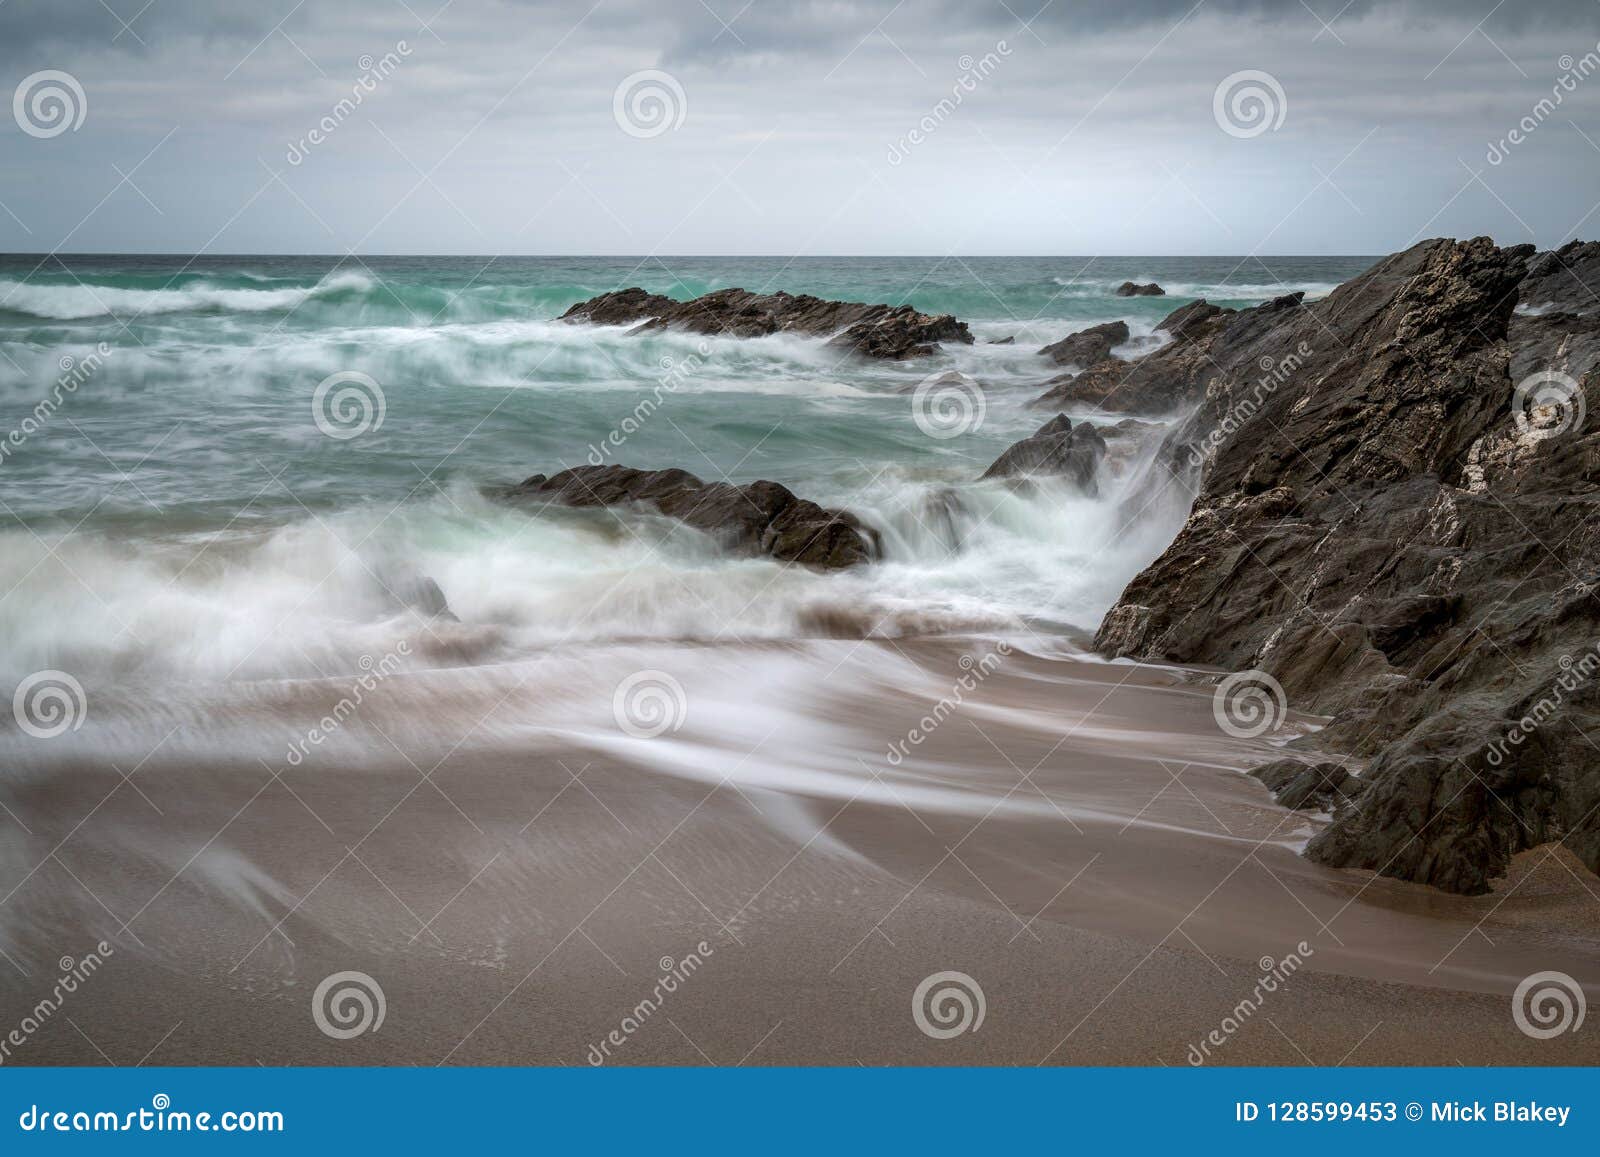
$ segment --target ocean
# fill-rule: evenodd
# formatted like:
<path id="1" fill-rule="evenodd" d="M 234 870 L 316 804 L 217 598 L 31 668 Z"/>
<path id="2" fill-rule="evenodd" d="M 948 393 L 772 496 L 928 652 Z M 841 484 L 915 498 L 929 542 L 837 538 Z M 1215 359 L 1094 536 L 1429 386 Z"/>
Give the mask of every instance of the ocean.
<path id="1" fill-rule="evenodd" d="M 1370 264 L 1370 258 L 441 258 L 8 256 L 0 260 L 0 664 L 11 681 L 43 668 L 71 670 L 82 682 L 289 679 L 350 672 L 416 630 L 419 612 L 395 594 L 431 578 L 461 622 L 459 645 L 413 661 L 464 664 L 517 659 L 560 644 L 640 639 L 705 641 L 797 638 L 837 628 L 842 616 L 884 636 L 990 630 L 1089 633 L 1127 580 L 1165 546 L 1186 514 L 1186 495 L 1152 498 L 1135 461 L 1094 500 L 1039 487 L 1030 493 L 973 481 L 999 452 L 1049 416 L 1025 406 L 1054 372 L 1037 348 L 1090 324 L 1126 318 L 1132 353 L 1151 344 L 1158 319 L 1194 297 L 1242 307 L 1299 288 L 1315 298 Z M 853 509 L 883 533 L 884 561 L 859 573 L 827 575 L 724 555 L 698 536 L 654 518 L 533 514 L 486 499 L 483 487 L 601 459 L 639 467 L 681 467 L 706 479 L 773 479 L 820 503 Z M 634 284 L 682 299 L 727 285 L 914 306 L 968 320 L 977 342 L 925 361 L 866 364 L 805 338 L 725 339 L 564 324 L 552 320 L 579 299 Z M 918 424 L 916 385 L 951 370 L 977 384 L 949 431 Z M 1167 296 L 1116 298 L 1112 289 L 1124 280 L 1161 282 Z"/>

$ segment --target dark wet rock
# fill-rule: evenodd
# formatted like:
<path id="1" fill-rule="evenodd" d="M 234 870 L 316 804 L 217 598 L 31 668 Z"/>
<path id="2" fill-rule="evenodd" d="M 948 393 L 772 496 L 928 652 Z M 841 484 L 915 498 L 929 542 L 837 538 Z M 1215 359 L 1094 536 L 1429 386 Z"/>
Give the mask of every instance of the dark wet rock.
<path id="1" fill-rule="evenodd" d="M 1595 290 L 1600 284 L 1600 242 L 1583 242 L 1574 240 L 1556 250 L 1538 253 L 1529 260 L 1527 273 L 1519 293 L 1519 304 L 1537 310 L 1553 309 L 1573 314 L 1584 315 L 1600 312 L 1600 295 Z"/>
<path id="2" fill-rule="evenodd" d="M 996 345 L 1012 345 L 1015 341 L 1015 335 L 1009 335 L 1003 338 L 991 339 L 985 344 Z"/>
<path id="3" fill-rule="evenodd" d="M 1118 320 L 1085 329 L 1044 347 L 1039 351 L 1040 355 L 1050 358 L 1057 365 L 1075 365 L 1082 370 L 1110 358 L 1112 348 L 1129 340 L 1129 330 L 1125 322 Z"/>
<path id="4" fill-rule="evenodd" d="M 1245 342 L 1245 332 L 1255 324 L 1247 320 L 1250 314 L 1214 306 L 1201 299 L 1178 308 L 1157 326 L 1169 334 L 1171 341 L 1132 362 L 1112 358 L 1092 365 L 1080 374 L 1049 379 L 1046 392 L 1030 405 L 1042 408 L 1090 407 L 1112 412 L 1155 414 L 1172 413 L 1192 404 L 1201 396 L 1218 363 L 1213 351 L 1220 347 L 1225 350 Z M 1242 335 L 1236 340 L 1228 336 L 1233 325 L 1238 324 Z"/>
<path id="5" fill-rule="evenodd" d="M 1593 266 L 1570 246 L 1558 276 L 1526 246 L 1502 248 L 1480 239 L 1428 241 L 1391 257 L 1317 302 L 1279 301 L 1182 326 L 1190 336 L 1146 357 L 1198 407 L 1168 434 L 1161 456 L 1175 485 L 1196 494 L 1188 521 L 1169 549 L 1130 583 L 1100 626 L 1095 645 L 1110 654 L 1265 671 L 1281 682 L 1291 707 L 1333 717 L 1316 745 L 1366 759 L 1365 790 L 1307 847 L 1310 858 L 1471 893 L 1485 891 L 1518 852 L 1558 839 L 1593 871 L 1600 871 L 1600 749 L 1586 740 L 1600 725 L 1600 314 L 1512 315 L 1525 290 L 1547 296 L 1552 280 Z M 1513 408 L 1517 384 L 1535 370 L 1555 370 L 1577 383 L 1588 419 L 1551 437 L 1560 424 Z M 1204 347 L 1207 364 L 1187 379 L 1171 362 L 1186 347 Z"/>
<path id="6" fill-rule="evenodd" d="M 1153 283 L 1138 284 L 1131 281 L 1125 281 L 1114 291 L 1116 296 L 1122 297 L 1141 296 L 1165 296 L 1165 291 L 1160 285 Z"/>
<path id="7" fill-rule="evenodd" d="M 502 492 L 502 497 L 521 502 L 554 503 L 575 508 L 639 504 L 712 535 L 731 550 L 827 569 L 838 569 L 867 562 L 878 554 L 876 534 L 849 512 L 824 508 L 798 497 L 777 482 L 759 481 L 740 487 L 728 482 L 707 483 L 681 469 L 646 471 L 615 465 L 575 467 L 552 476 L 536 475 Z"/>
<path id="8" fill-rule="evenodd" d="M 711 336 L 758 337 L 781 333 L 833 338 L 831 345 L 869 357 L 896 360 L 935 354 L 944 340 L 970 345 L 973 340 L 966 324 L 949 315 L 927 316 L 908 305 L 896 306 L 824 300 L 810 295 L 757 294 L 738 288 L 718 290 L 683 303 L 636 287 L 603 294 L 572 306 L 559 320 L 604 325 L 635 325 L 635 333 L 670 328 Z"/>
<path id="9" fill-rule="evenodd" d="M 979 479 L 1059 476 L 1086 495 L 1098 494 L 1097 477 L 1099 465 L 1106 452 L 1106 440 L 1093 425 L 1085 423 L 1074 425 L 1066 415 L 1059 414 L 1043 425 L 1033 434 L 1006 449 Z"/>
<path id="10" fill-rule="evenodd" d="M 426 616 L 458 621 L 449 607 L 443 591 L 432 578 L 404 567 L 391 568 L 381 567 L 373 574 L 389 599 L 396 607 L 414 610 Z"/>
<path id="11" fill-rule="evenodd" d="M 1336 812 L 1364 791 L 1367 785 L 1341 764 L 1330 762 L 1309 763 L 1294 759 L 1280 759 L 1255 769 L 1250 773 L 1273 792 L 1279 804 L 1290 809 Z"/>

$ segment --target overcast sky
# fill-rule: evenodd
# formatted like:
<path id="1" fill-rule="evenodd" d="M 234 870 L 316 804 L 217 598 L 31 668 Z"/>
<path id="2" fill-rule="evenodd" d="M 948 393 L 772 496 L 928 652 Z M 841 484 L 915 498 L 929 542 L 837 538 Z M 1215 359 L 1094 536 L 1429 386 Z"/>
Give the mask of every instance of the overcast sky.
<path id="1" fill-rule="evenodd" d="M 1600 4 L 1595 1 L 1215 0 L 1092 4 L 1076 0 L 672 0 L 209 0 L 0 0 L 0 73 L 13 115 L 0 115 L 0 250 L 398 253 L 1365 254 L 1393 251 L 1423 236 L 1491 234 L 1503 243 L 1600 237 Z"/>

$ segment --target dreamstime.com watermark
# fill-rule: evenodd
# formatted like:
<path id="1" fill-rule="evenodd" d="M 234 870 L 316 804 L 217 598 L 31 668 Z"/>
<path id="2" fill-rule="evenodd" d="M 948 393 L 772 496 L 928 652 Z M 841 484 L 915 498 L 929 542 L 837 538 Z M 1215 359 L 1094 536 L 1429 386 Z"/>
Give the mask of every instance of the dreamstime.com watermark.
<path id="1" fill-rule="evenodd" d="M 1519 1031 L 1533 1039 L 1548 1040 L 1569 1032 L 1577 1032 L 1584 1023 L 1587 1007 L 1584 989 L 1571 975 L 1557 971 L 1543 971 L 1524 978 L 1518 985 L 1512 997 L 1512 1019 Z"/>
<path id="2" fill-rule="evenodd" d="M 381 385 L 370 376 L 360 371 L 347 370 L 333 373 L 319 382 L 312 395 L 312 411 L 314 423 L 325 436 L 338 441 L 347 441 L 381 428 L 386 414 L 386 398 Z"/>
<path id="3" fill-rule="evenodd" d="M 910 154 L 911 149 L 929 139 L 961 106 L 968 95 L 976 92 L 982 82 L 994 73 L 1013 51 L 1005 40 L 998 40 L 991 51 L 976 59 L 969 54 L 963 54 L 957 62 L 960 73 L 951 87 L 950 95 L 942 98 L 921 117 L 915 126 L 888 147 L 887 160 L 890 165 L 898 167 Z"/>
<path id="4" fill-rule="evenodd" d="M 23 732 L 36 739 L 48 740 L 81 728 L 86 718 L 88 706 L 86 693 L 81 683 L 68 672 L 52 669 L 31 673 L 20 682 L 14 693 L 12 702 L 14 719 Z"/>
<path id="5" fill-rule="evenodd" d="M 102 1110 L 54 1110 L 33 1104 L 19 1115 L 18 1126 L 24 1132 L 142 1132 L 173 1133 L 200 1132 L 283 1133 L 286 1127 L 283 1112 L 274 1110 L 224 1110 L 220 1112 L 172 1110 L 170 1096 L 158 1092 L 151 1100 L 151 1107 L 121 1112 Z"/>
<path id="6" fill-rule="evenodd" d="M 632 673 L 621 681 L 615 689 L 613 697 L 613 716 L 618 728 L 631 737 L 639 739 L 651 739 L 666 733 L 678 731 L 686 721 L 688 708 L 686 692 L 680 683 L 669 673 L 652 668 Z"/>
<path id="7" fill-rule="evenodd" d="M 85 121 L 88 109 L 88 99 L 82 85 L 72 74 L 60 70 L 46 69 L 27 75 L 16 87 L 13 98 L 13 113 L 15 121 L 24 133 L 38 139 L 50 139 L 68 131 L 76 132 Z"/>
<path id="8" fill-rule="evenodd" d="M 1576 91 L 1580 84 L 1600 69 L 1600 42 L 1596 47 L 1575 60 L 1571 54 L 1565 54 L 1558 58 L 1558 67 L 1561 71 L 1552 87 L 1550 96 L 1541 98 L 1500 140 L 1489 142 L 1486 153 L 1486 162 L 1496 167 L 1508 158 L 1512 149 L 1526 141 L 1563 103 L 1566 96 Z"/>
<path id="9" fill-rule="evenodd" d="M 410 642 L 401 640 L 392 651 L 387 653 L 379 660 L 373 660 L 370 655 L 362 655 L 357 663 L 363 672 L 351 686 L 349 692 L 336 703 L 332 711 L 306 732 L 304 736 L 288 747 L 285 759 L 290 766 L 299 766 L 309 754 L 312 747 L 319 747 L 351 717 L 355 714 L 367 696 L 402 666 L 402 660 L 411 654 Z"/>
<path id="10" fill-rule="evenodd" d="M 304 135 L 289 144 L 284 157 L 291 166 L 298 166 L 304 162 L 312 149 L 327 141 L 337 129 L 359 109 L 367 97 L 376 91 L 380 84 L 395 72 L 403 61 L 413 53 L 407 41 L 402 39 L 396 42 L 394 49 L 375 59 L 371 54 L 363 54 L 357 61 L 361 74 L 351 87 L 350 95 L 340 98 L 324 116 Z"/>
<path id="11" fill-rule="evenodd" d="M 59 975 L 50 994 L 40 999 L 0 1041 L 0 1065 L 11 1059 L 12 1051 L 25 1045 L 65 1004 L 67 998 L 78 991 L 79 987 L 89 979 L 114 952 L 110 944 L 103 940 L 96 944 L 94 950 L 76 960 L 66 955 L 58 961 Z"/>
<path id="12" fill-rule="evenodd" d="M 1001 664 L 1013 651 L 1006 641 L 998 641 L 992 650 L 975 660 L 971 654 L 963 654 L 957 662 L 964 672 L 953 684 L 950 691 L 901 738 L 893 741 L 887 746 L 886 759 L 891 766 L 899 766 L 910 753 L 910 748 L 921 746 L 943 722 L 960 709 L 967 695 L 976 690 Z"/>
<path id="13" fill-rule="evenodd" d="M 1519 435 L 1533 441 L 1542 441 L 1582 430 L 1586 419 L 1587 400 L 1582 386 L 1576 378 L 1559 370 L 1546 368 L 1525 376 L 1513 389 L 1512 416 Z"/>
<path id="14" fill-rule="evenodd" d="M 114 348 L 107 343 L 102 342 L 87 356 L 75 359 L 70 355 L 63 355 L 58 363 L 61 372 L 47 396 L 39 401 L 28 415 L 0 441 L 0 467 L 31 437 L 45 426 L 69 397 L 98 372 Z"/>
<path id="15" fill-rule="evenodd" d="M 1203 464 L 1223 441 L 1236 433 L 1282 385 L 1301 369 L 1312 353 L 1307 342 L 1301 342 L 1291 353 L 1280 359 L 1264 356 L 1259 359 L 1258 365 L 1262 372 L 1249 396 L 1234 402 L 1202 441 L 1191 448 L 1189 456 L 1190 466 L 1197 467 Z"/>
<path id="16" fill-rule="evenodd" d="M 336 1040 L 345 1040 L 379 1030 L 386 1016 L 387 1004 L 384 990 L 373 977 L 363 972 L 348 970 L 331 974 L 320 981 L 313 993 L 311 1004 L 313 1021 L 323 1034 Z"/>
<path id="17" fill-rule="evenodd" d="M 610 453 L 621 448 L 632 434 L 638 431 L 660 407 L 666 395 L 674 394 L 685 382 L 698 374 L 711 349 L 710 342 L 701 341 L 693 354 L 677 359 L 664 355 L 659 364 L 662 371 L 650 395 L 640 401 L 624 419 L 597 443 L 592 443 L 588 448 L 587 460 L 590 465 L 597 466 L 603 465 Z"/>
<path id="18" fill-rule="evenodd" d="M 1491 767 L 1500 767 L 1513 749 L 1519 747 L 1558 711 L 1568 695 L 1590 684 L 1600 670 L 1600 646 L 1575 659 L 1563 654 L 1558 661 L 1561 671 L 1544 694 L 1500 737 L 1490 743 L 1485 758 Z"/>
<path id="19" fill-rule="evenodd" d="M 1213 694 L 1213 716 L 1220 729 L 1234 738 L 1253 739 L 1277 728 L 1287 715 L 1287 701 L 1283 686 L 1272 676 L 1258 668 L 1230 674 L 1218 684 Z"/>
<path id="20" fill-rule="evenodd" d="M 912 395 L 913 421 L 922 433 L 934 439 L 945 440 L 976 432 L 981 428 L 986 414 L 986 393 L 975 379 L 958 371 L 942 371 L 929 375 L 918 384 Z"/>
<path id="21" fill-rule="evenodd" d="M 1218 126 L 1228 135 L 1242 139 L 1249 139 L 1280 128 L 1287 115 L 1288 101 L 1283 87 L 1274 76 L 1261 70 L 1249 69 L 1232 73 L 1220 81 L 1213 93 L 1213 115 Z"/>
<path id="22" fill-rule="evenodd" d="M 1257 963 L 1261 973 L 1251 993 L 1243 999 L 1197 1044 L 1190 1044 L 1187 1055 L 1188 1064 L 1198 1067 L 1210 1059 L 1212 1051 L 1225 1045 L 1266 1002 L 1266 998 L 1277 991 L 1315 952 L 1306 941 L 1301 941 L 1294 950 L 1279 960 L 1264 955 Z"/>
<path id="23" fill-rule="evenodd" d="M 704 964 L 706 959 L 714 955 L 714 949 L 703 939 L 679 961 L 665 955 L 658 961 L 659 975 L 650 994 L 639 1001 L 599 1043 L 589 1045 L 585 1058 L 591 1066 L 599 1067 L 612 1057 L 612 1049 L 620 1049 L 635 1034 L 640 1031 L 663 1006 L 667 998 L 678 991 Z"/>
<path id="24" fill-rule="evenodd" d="M 912 996 L 912 1017 L 916 1027 L 928 1037 L 939 1040 L 948 1040 L 967 1032 L 978 1032 L 985 1018 L 987 1007 L 983 990 L 974 978 L 964 972 L 949 970 L 931 974 L 918 984 Z"/>
<path id="25" fill-rule="evenodd" d="M 681 84 L 669 73 L 654 68 L 631 73 L 619 83 L 613 94 L 613 116 L 616 123 L 626 134 L 637 139 L 649 139 L 680 128 L 686 119 L 688 108 L 687 96 Z"/>

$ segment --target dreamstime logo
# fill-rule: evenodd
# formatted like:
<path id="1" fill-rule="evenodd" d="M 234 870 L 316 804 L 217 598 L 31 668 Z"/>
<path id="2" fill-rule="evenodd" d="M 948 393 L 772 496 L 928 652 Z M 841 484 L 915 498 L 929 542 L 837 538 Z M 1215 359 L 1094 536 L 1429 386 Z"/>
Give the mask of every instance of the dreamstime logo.
<path id="1" fill-rule="evenodd" d="M 1005 40 L 998 40 L 993 51 L 976 60 L 970 53 L 960 56 L 957 62 L 960 73 L 951 88 L 949 96 L 941 98 L 915 125 L 890 146 L 887 155 L 888 164 L 899 165 L 909 156 L 912 148 L 924 142 L 946 122 L 963 104 L 966 96 L 975 92 L 983 80 L 987 79 L 1013 51 Z"/>
<path id="2" fill-rule="evenodd" d="M 697 344 L 695 352 L 679 359 L 666 354 L 659 362 L 662 372 L 651 394 L 640 400 L 629 414 L 599 442 L 590 444 L 587 460 L 593 466 L 603 465 L 611 450 L 620 449 L 630 436 L 639 430 L 661 405 L 665 395 L 675 393 L 685 381 L 698 374 L 705 358 L 711 351 L 710 342 L 703 340 Z"/>
<path id="3" fill-rule="evenodd" d="M 68 996 L 76 993 L 113 953 L 112 945 L 101 940 L 93 950 L 76 959 L 69 955 L 62 956 L 58 962 L 59 975 L 51 992 L 40 999 L 4 1037 L 0 1037 L 0 1065 L 11 1059 L 12 1049 L 22 1047 L 52 1017 L 63 1007 Z"/>
<path id="4" fill-rule="evenodd" d="M 1257 363 L 1262 373 L 1250 394 L 1235 401 L 1202 442 L 1191 448 L 1189 458 L 1191 467 L 1199 468 L 1222 442 L 1231 437 L 1251 418 L 1256 414 L 1281 385 L 1301 369 L 1312 353 L 1308 344 L 1302 340 L 1290 354 L 1276 360 L 1269 356 L 1262 356 Z"/>
<path id="5" fill-rule="evenodd" d="M 984 390 L 975 379 L 957 371 L 946 371 L 927 376 L 915 389 L 912 401 L 913 417 L 918 428 L 929 437 L 944 440 L 975 432 L 982 427 L 986 411 L 986 398 Z"/>
<path id="6" fill-rule="evenodd" d="M 714 949 L 703 939 L 687 954 L 676 960 L 671 956 L 662 956 L 658 962 L 660 973 L 650 993 L 640 1000 L 598 1044 L 590 1044 L 585 1058 L 591 1066 L 600 1066 L 647 1024 L 666 1002 L 668 997 L 676 993 L 714 954 Z"/>
<path id="7" fill-rule="evenodd" d="M 900 739 L 890 743 L 885 758 L 890 765 L 898 767 L 909 756 L 911 747 L 920 746 L 948 718 L 964 704 L 966 695 L 975 691 L 989 675 L 999 668 L 1004 658 L 1013 653 L 1010 645 L 1004 641 L 998 641 L 993 650 L 976 659 L 970 654 L 962 654 L 957 662 L 963 673 L 953 685 L 949 693 L 944 696 Z"/>
<path id="8" fill-rule="evenodd" d="M 1586 999 L 1583 989 L 1572 976 L 1558 971 L 1544 971 L 1527 976 L 1517 987 L 1512 997 L 1512 1018 L 1518 1029 L 1529 1037 L 1542 1040 L 1551 1039 L 1567 1032 L 1578 1032 L 1586 1016 Z"/>
<path id="9" fill-rule="evenodd" d="M 49 139 L 81 127 L 87 115 L 87 99 L 84 89 L 76 78 L 67 72 L 52 69 L 35 72 L 24 78 L 14 91 L 13 110 L 15 121 L 25 133 L 38 139 Z"/>
<path id="10" fill-rule="evenodd" d="M 0 440 L 0 465 L 4 464 L 11 455 L 52 419 L 68 398 L 99 371 L 114 349 L 107 342 L 100 342 L 86 355 L 76 358 L 69 354 L 62 355 L 57 362 L 60 372 L 49 394 L 35 405 L 16 427 Z"/>
<path id="11" fill-rule="evenodd" d="M 78 680 L 67 672 L 52 669 L 36 672 L 26 677 L 18 686 L 13 697 L 13 714 L 20 728 L 35 739 L 51 739 L 82 727 L 87 711 L 87 703 L 84 689 Z"/>
<path id="12" fill-rule="evenodd" d="M 617 726 L 629 736 L 642 739 L 654 738 L 669 731 L 676 732 L 683 726 L 687 715 L 687 698 L 682 686 L 671 674 L 658 670 L 641 670 L 630 675 L 618 684 L 613 697 L 613 713 Z"/>
<path id="13" fill-rule="evenodd" d="M 1287 98 L 1282 86 L 1274 76 L 1261 70 L 1247 69 L 1230 74 L 1218 84 L 1213 96 L 1213 114 L 1218 126 L 1229 135 L 1243 139 L 1253 138 L 1269 130 L 1276 131 L 1284 122 L 1287 111 Z"/>
<path id="14" fill-rule="evenodd" d="M 357 371 L 341 371 L 324 378 L 315 389 L 312 400 L 314 422 L 324 435 L 337 440 L 348 440 L 381 428 L 386 412 L 386 402 L 383 390 L 377 381 L 368 375 Z"/>
<path id="15" fill-rule="evenodd" d="M 1577 60 L 1570 54 L 1564 54 L 1556 61 L 1561 72 L 1552 86 L 1550 96 L 1541 98 L 1500 140 L 1489 142 L 1486 157 L 1489 164 L 1497 166 L 1506 160 L 1513 148 L 1525 142 L 1564 102 L 1566 96 L 1576 91 L 1581 83 L 1600 70 L 1600 43 Z"/>
<path id="16" fill-rule="evenodd" d="M 931 1038 L 941 1040 L 950 1039 L 969 1031 L 976 1032 L 981 1028 L 986 1012 L 985 996 L 978 982 L 969 975 L 959 971 L 943 971 L 932 974 L 919 983 L 913 995 L 912 1006 L 913 1019 L 918 1029 Z"/>
<path id="17" fill-rule="evenodd" d="M 1520 433 L 1540 442 L 1582 428 L 1586 415 L 1586 400 L 1579 382 L 1568 374 L 1552 369 L 1544 369 L 1528 376 L 1515 387 L 1512 407 L 1514 420 Z"/>
<path id="18" fill-rule="evenodd" d="M 1259 737 L 1280 725 L 1287 712 L 1286 694 L 1280 683 L 1268 673 L 1257 668 L 1231 674 L 1217 685 L 1213 697 L 1213 715 L 1219 727 L 1226 733 L 1236 738 L 1246 739 Z"/>
<path id="19" fill-rule="evenodd" d="M 380 984 L 369 975 L 359 971 L 343 971 L 328 976 L 317 985 L 312 998 L 312 1016 L 319 1030 L 333 1039 L 344 1040 L 353 1038 L 369 1031 L 375 1032 L 380 1029 L 386 1014 L 386 999 Z"/>
<path id="20" fill-rule="evenodd" d="M 682 126 L 687 114 L 687 99 L 684 89 L 675 77 L 661 70 L 649 69 L 629 74 L 616 88 L 613 98 L 613 116 L 618 126 L 630 136 L 641 139 L 652 138 Z"/>
<path id="21" fill-rule="evenodd" d="M 324 116 L 303 136 L 289 144 L 285 158 L 290 165 L 297 166 L 303 163 L 313 148 L 325 142 L 363 103 L 366 97 L 376 91 L 382 81 L 390 77 L 413 51 L 404 39 L 397 41 L 395 49 L 376 59 L 370 54 L 362 54 L 356 61 L 361 74 L 351 87 L 349 95 L 340 98 Z"/>
<path id="22" fill-rule="evenodd" d="M 1186 1058 L 1191 1066 L 1200 1066 L 1212 1057 L 1213 1051 L 1227 1044 L 1265 1004 L 1268 996 L 1275 994 L 1316 952 L 1307 942 L 1302 941 L 1280 960 L 1263 954 L 1258 963 L 1260 975 L 1252 990 L 1230 1009 L 1217 1026 L 1209 1031 L 1197 1044 L 1191 1042 Z"/>

